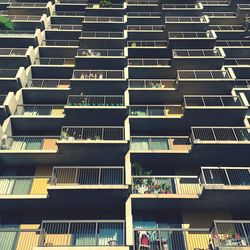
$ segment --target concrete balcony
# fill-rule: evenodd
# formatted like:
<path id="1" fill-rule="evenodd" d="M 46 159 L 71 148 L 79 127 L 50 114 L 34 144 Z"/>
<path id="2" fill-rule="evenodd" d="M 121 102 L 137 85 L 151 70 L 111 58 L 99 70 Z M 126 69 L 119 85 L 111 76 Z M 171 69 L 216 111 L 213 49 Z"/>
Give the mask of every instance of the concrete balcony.
<path id="1" fill-rule="evenodd" d="M 131 40 L 152 40 L 152 38 L 156 40 L 162 40 L 166 39 L 166 36 L 163 30 L 165 26 L 161 25 L 127 25 L 128 35 L 128 39 Z"/>
<path id="2" fill-rule="evenodd" d="M 4 95 L 0 95 L 0 123 L 2 124 L 7 117 L 14 112 L 16 105 L 16 100 L 13 92 L 9 92 L 8 94 Z"/>
<path id="3" fill-rule="evenodd" d="M 234 25 L 238 25 L 242 24 L 242 21 L 236 16 L 235 12 L 203 12 L 203 14 L 208 16 L 211 25 L 230 25 L 228 24 Z"/>
<path id="4" fill-rule="evenodd" d="M 122 125 L 127 115 L 127 110 L 128 100 L 124 101 L 124 96 L 112 95 L 69 95 L 68 98 L 67 104 L 65 107 L 65 113 L 68 121 L 73 120 L 78 124 L 87 125 L 89 126 L 93 124 L 100 126 L 103 125 L 107 126 L 110 125 Z"/>
<path id="5" fill-rule="evenodd" d="M 167 16 L 202 16 L 203 6 L 200 2 L 196 4 L 162 4 L 162 10 L 164 15 Z"/>
<path id="6" fill-rule="evenodd" d="M 86 7 L 85 9 L 87 17 L 88 16 L 122 16 L 125 14 L 127 6 L 128 5 L 124 2 L 123 4 L 113 4 L 113 2 L 111 6 L 101 6 L 100 4 L 96 3 L 89 3 Z"/>
<path id="7" fill-rule="evenodd" d="M 209 20 L 207 16 L 196 17 L 190 16 L 182 16 L 184 17 L 173 16 L 167 17 L 169 16 L 165 17 L 165 31 L 168 32 L 172 32 L 181 30 L 182 31 L 191 31 L 193 32 L 198 31 L 202 32 L 201 31 L 205 32 L 208 30 L 209 26 Z"/>
<path id="8" fill-rule="evenodd" d="M 182 32 L 178 31 L 172 32 L 168 32 L 168 44 L 169 48 L 176 49 L 195 49 L 202 48 L 213 49 L 217 38 L 216 33 L 212 30 L 207 30 L 209 31 L 200 32 L 196 32 L 192 31 L 188 32 Z"/>
<path id="9" fill-rule="evenodd" d="M 173 57 L 172 62 L 172 66 L 177 69 L 195 69 L 193 70 L 204 69 L 217 70 L 221 69 L 224 64 L 224 61 L 226 56 L 222 48 L 216 48 L 214 49 L 192 49 L 186 50 L 176 49 L 172 50 L 172 55 Z"/>
<path id="10" fill-rule="evenodd" d="M 128 11 L 143 11 L 148 12 L 159 11 L 161 10 L 160 1 L 156 0 L 151 1 L 145 0 L 129 0 L 127 3 L 127 7 Z"/>
<path id="11" fill-rule="evenodd" d="M 121 49 L 80 49 L 77 51 L 77 55 L 75 58 L 77 67 L 79 68 L 90 69 L 98 69 L 103 68 L 103 65 L 108 65 L 110 70 L 111 69 L 121 69 L 127 66 L 127 51 L 125 51 Z"/>
<path id="12" fill-rule="evenodd" d="M 138 11 L 140 12 L 127 12 L 127 23 L 130 25 L 148 25 L 152 24 L 156 25 L 160 25 L 163 23 L 162 20 L 161 16 L 161 12 L 144 12 Z"/>

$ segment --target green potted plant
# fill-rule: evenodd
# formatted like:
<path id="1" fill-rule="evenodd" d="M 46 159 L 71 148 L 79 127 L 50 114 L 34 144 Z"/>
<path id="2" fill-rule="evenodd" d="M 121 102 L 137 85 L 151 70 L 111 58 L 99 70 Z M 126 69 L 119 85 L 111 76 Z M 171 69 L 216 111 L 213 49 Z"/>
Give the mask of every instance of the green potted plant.
<path id="1" fill-rule="evenodd" d="M 140 163 L 132 163 L 132 175 L 142 175 L 142 164 Z"/>
<path id="2" fill-rule="evenodd" d="M 102 8 L 111 7 L 112 5 L 111 1 L 107 0 L 101 0 L 99 6 Z"/>

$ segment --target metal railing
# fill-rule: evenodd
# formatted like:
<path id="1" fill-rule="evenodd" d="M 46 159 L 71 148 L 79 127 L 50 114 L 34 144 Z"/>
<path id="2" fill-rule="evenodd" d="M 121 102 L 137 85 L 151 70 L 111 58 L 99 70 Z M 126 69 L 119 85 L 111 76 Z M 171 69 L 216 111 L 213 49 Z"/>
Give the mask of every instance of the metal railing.
<path id="1" fill-rule="evenodd" d="M 72 106 L 124 106 L 124 97 L 120 95 L 70 95 L 68 96 L 67 105 Z"/>
<path id="2" fill-rule="evenodd" d="M 133 176 L 132 179 L 132 192 L 135 194 L 174 194 L 193 195 L 197 195 L 201 193 L 201 188 L 197 177 L 183 176 Z"/>
<path id="3" fill-rule="evenodd" d="M 18 48 L 11 49 L 7 48 L 1 48 L 0 51 L 0 55 L 14 56 L 21 55 L 25 55 L 27 50 L 28 49 Z"/>
<path id="4" fill-rule="evenodd" d="M 188 95 L 184 95 L 184 107 L 236 107 L 243 107 L 244 105 L 241 100 L 239 96 L 235 96 L 225 95 L 224 96 L 214 95 L 208 96 L 210 95 L 202 96 Z"/>
<path id="5" fill-rule="evenodd" d="M 50 57 L 52 58 L 48 57 L 39 57 L 41 58 L 36 58 L 35 60 L 35 64 L 42 65 L 74 65 L 75 63 L 75 58 L 58 58 Z"/>
<path id="6" fill-rule="evenodd" d="M 52 14 L 55 15 L 70 16 L 84 16 L 85 14 L 85 12 L 81 11 L 56 11 Z"/>
<path id="7" fill-rule="evenodd" d="M 211 229 L 211 233 L 213 244 L 215 248 L 216 249 L 221 247 L 236 248 L 250 246 L 250 221 L 238 220 L 215 220 Z"/>
<path id="8" fill-rule="evenodd" d="M 231 40 L 227 41 L 223 40 L 217 40 L 215 46 L 230 47 L 239 47 L 250 46 L 250 41 L 244 40 Z"/>
<path id="9" fill-rule="evenodd" d="M 235 17 L 236 19 L 236 16 L 234 12 L 203 12 L 203 14 L 208 16 L 209 17 Z"/>
<path id="10" fill-rule="evenodd" d="M 199 178 L 201 185 L 207 186 L 212 185 L 217 185 L 236 186 L 250 186 L 250 168 L 244 167 L 246 168 L 220 167 L 201 167 L 201 173 Z"/>
<path id="11" fill-rule="evenodd" d="M 107 23 L 112 22 L 110 23 L 117 22 L 122 22 L 120 23 L 124 22 L 124 18 L 122 17 L 115 17 L 99 16 L 86 16 L 83 18 L 83 22 L 97 22 L 95 23 L 102 22 L 100 23 L 104 22 Z"/>
<path id="12" fill-rule="evenodd" d="M 90 141 L 107 141 L 112 140 L 110 141 L 117 140 L 124 140 L 124 127 L 119 126 L 107 127 L 103 127 L 83 126 L 63 126 L 61 131 L 61 135 L 60 140 L 77 141 L 83 141 L 81 140 Z"/>
<path id="13" fill-rule="evenodd" d="M 42 236 L 43 234 L 41 229 L 11 229 L 5 228 L 0 226 L 1 250 L 2 249 L 19 249 L 32 250 L 36 247 L 42 245 L 41 239 L 42 240 L 41 234 Z"/>
<path id="14" fill-rule="evenodd" d="M 158 5 L 159 3 L 159 1 L 157 0 L 150 0 L 152 1 L 144 0 L 129 0 L 126 2 L 130 5 Z"/>
<path id="15" fill-rule="evenodd" d="M 167 249 L 189 250 L 194 249 L 194 250 L 203 249 L 209 249 L 208 247 L 210 243 L 210 235 L 208 229 L 194 229 L 172 228 L 143 228 L 137 229 L 137 227 L 134 231 L 134 250 L 141 249 L 155 250 L 156 249 L 162 250 Z"/>
<path id="16" fill-rule="evenodd" d="M 0 36 L 3 37 L 25 37 L 29 38 L 34 37 L 34 33 L 35 33 L 34 31 L 22 30 L 24 31 L 16 30 L 1 30 L 0 32 Z"/>
<path id="17" fill-rule="evenodd" d="M 48 150 L 57 150 L 57 145 L 56 143 L 59 138 L 60 137 L 52 136 L 11 136 L 13 137 L 2 138 L 1 143 L 1 150 L 16 150 L 14 151 L 41 150 L 45 151 Z"/>
<path id="18" fill-rule="evenodd" d="M 133 59 L 128 59 L 128 65 L 131 66 L 170 66 L 171 62 L 171 60 L 169 59 L 161 59 L 147 58 L 143 59 L 135 58 L 131 58 Z"/>
<path id="19" fill-rule="evenodd" d="M 47 194 L 47 188 L 50 177 L 30 176 L 1 176 L 0 179 L 0 195 L 38 195 Z"/>
<path id="20" fill-rule="evenodd" d="M 82 26 L 80 25 L 69 25 L 65 24 L 59 25 L 61 24 L 51 24 L 49 28 L 47 29 L 52 30 L 67 30 L 76 31 L 80 31 L 82 30 Z"/>
<path id="21" fill-rule="evenodd" d="M 29 79 L 27 83 L 27 87 L 32 88 L 66 88 L 70 87 L 70 80 L 68 79 L 41 79 L 36 78 L 32 79 Z"/>
<path id="22" fill-rule="evenodd" d="M 124 33 L 122 32 L 105 32 L 101 31 L 97 32 L 91 31 L 82 31 L 81 33 L 81 37 L 90 38 L 124 38 Z"/>
<path id="23" fill-rule="evenodd" d="M 177 39 L 175 38 L 182 39 L 184 38 L 188 39 L 192 38 L 193 39 L 204 39 L 211 38 L 215 39 L 216 38 L 212 35 L 211 31 L 206 31 L 208 32 L 169 32 L 168 35 L 170 39 L 172 38 Z"/>
<path id="24" fill-rule="evenodd" d="M 42 45 L 53 46 L 78 46 L 79 44 L 79 40 L 52 40 L 46 39 L 45 41 L 44 39 Z"/>
<path id="25" fill-rule="evenodd" d="M 51 247 L 55 246 L 59 247 L 66 246 L 123 246 L 125 243 L 125 222 L 121 220 L 102 220 L 98 221 L 88 220 L 90 221 L 80 220 L 63 221 L 55 220 L 47 220 L 42 222 L 42 229 L 44 230 L 43 239 L 43 246 Z"/>
<path id="26" fill-rule="evenodd" d="M 41 16 L 37 16 L 33 15 L 34 16 L 20 15 L 7 15 L 9 16 L 5 16 L 7 17 L 13 21 L 41 21 Z"/>
<path id="27" fill-rule="evenodd" d="M 54 167 L 53 169 L 51 181 L 51 185 L 124 185 L 124 167 L 87 167 L 88 166 L 81 167 L 77 167 L 71 166 L 73 167 Z"/>
<path id="28" fill-rule="evenodd" d="M 58 0 L 56 1 L 60 4 L 68 3 L 72 4 L 70 3 L 75 4 L 87 4 L 88 1 L 86 0 Z"/>
<path id="29" fill-rule="evenodd" d="M 167 46 L 167 42 L 162 40 L 156 41 L 158 40 L 149 41 L 151 40 L 147 41 L 143 40 L 144 41 L 140 41 L 134 40 L 136 41 L 129 41 L 127 42 L 127 46 L 132 47 L 165 47 Z"/>
<path id="30" fill-rule="evenodd" d="M 132 31 L 163 31 L 163 27 L 165 26 L 162 25 L 127 25 L 127 30 Z"/>
<path id="31" fill-rule="evenodd" d="M 73 73 L 73 78 L 86 79 L 100 79 L 98 80 L 105 79 L 123 79 L 124 77 L 124 72 L 121 70 L 74 70 Z"/>
<path id="32" fill-rule="evenodd" d="M 0 105 L 3 105 L 7 96 L 8 95 L 0 95 Z"/>
<path id="33" fill-rule="evenodd" d="M 161 12 L 127 12 L 127 16 L 130 17 L 161 17 Z"/>
<path id="34" fill-rule="evenodd" d="M 16 78 L 16 75 L 18 71 L 18 69 L 0 69 L 0 78 Z"/>
<path id="35" fill-rule="evenodd" d="M 197 143 L 201 141 L 221 141 L 240 142 L 247 142 L 247 144 L 250 140 L 250 128 L 242 127 L 191 127 L 191 137 L 192 141 Z"/>
<path id="36" fill-rule="evenodd" d="M 27 8 L 32 7 L 39 8 L 43 8 L 47 7 L 47 3 L 27 3 L 23 2 L 17 3 L 19 2 L 14 2 L 8 7 L 22 7 Z"/>
<path id="37" fill-rule="evenodd" d="M 130 105 L 129 110 L 129 115 L 134 116 L 164 116 L 175 115 L 179 115 L 183 114 L 183 110 L 181 105 Z"/>
<path id="38" fill-rule="evenodd" d="M 221 57 L 220 51 L 217 49 L 193 49 L 189 50 L 179 49 L 174 49 L 173 52 L 173 56 L 176 57 Z"/>
<path id="39" fill-rule="evenodd" d="M 108 9 L 112 8 L 113 10 L 113 8 L 117 9 L 115 8 L 120 9 L 124 9 L 124 5 L 122 4 L 113 4 L 113 3 L 110 5 L 106 5 L 105 7 L 103 6 L 98 7 L 101 8 L 108 8 Z M 95 8 L 96 3 L 95 5 L 95 3 L 88 3 L 87 7 L 85 8 Z"/>
<path id="40" fill-rule="evenodd" d="M 153 89 L 176 88 L 176 81 L 175 79 L 161 80 L 156 79 L 148 80 L 141 80 L 136 79 L 132 80 L 129 80 L 129 88 L 151 88 Z"/>
<path id="41" fill-rule="evenodd" d="M 237 88 L 250 88 L 250 79 L 236 79 L 235 81 L 236 83 L 234 87 Z"/>
<path id="42" fill-rule="evenodd" d="M 124 56 L 124 51 L 120 49 L 78 49 L 77 54 L 78 56 L 91 57 L 100 57 L 104 56 L 115 57 Z"/>
<path id="43" fill-rule="evenodd" d="M 132 136 L 130 139 L 130 149 L 134 151 L 150 151 L 154 150 L 175 151 L 187 151 L 191 150 L 191 144 L 188 136 L 171 136 L 173 137 L 165 136 Z"/>
<path id="44" fill-rule="evenodd" d="M 59 116 L 63 115 L 64 109 L 64 105 L 47 105 L 38 104 L 34 105 L 18 105 L 14 115 L 19 116 L 44 116 L 42 115 L 49 116 Z"/>
<path id="45" fill-rule="evenodd" d="M 186 16 L 184 17 L 170 16 L 166 16 L 165 18 L 165 22 L 168 23 L 177 23 L 175 22 L 180 23 L 207 23 L 207 21 L 204 16 L 199 17 L 189 16 L 190 17 Z"/>
<path id="46" fill-rule="evenodd" d="M 199 3 L 200 1 L 203 5 L 204 6 L 229 6 L 229 2 L 231 2 L 227 0 L 223 1 L 215 1 L 199 0 Z"/>
<path id="47" fill-rule="evenodd" d="M 232 79 L 228 71 L 226 70 L 179 70 L 178 72 L 177 70 L 178 78 L 179 79 Z"/>
<path id="48" fill-rule="evenodd" d="M 179 8 L 184 9 L 200 9 L 198 4 L 162 4 L 162 8 L 165 9 L 181 9 Z"/>
<path id="49" fill-rule="evenodd" d="M 211 25 L 208 27 L 212 30 L 219 31 L 244 31 L 243 26 L 241 25 Z"/>
<path id="50" fill-rule="evenodd" d="M 250 65 L 250 59 L 248 58 L 225 58 L 224 66 L 225 65 Z"/>

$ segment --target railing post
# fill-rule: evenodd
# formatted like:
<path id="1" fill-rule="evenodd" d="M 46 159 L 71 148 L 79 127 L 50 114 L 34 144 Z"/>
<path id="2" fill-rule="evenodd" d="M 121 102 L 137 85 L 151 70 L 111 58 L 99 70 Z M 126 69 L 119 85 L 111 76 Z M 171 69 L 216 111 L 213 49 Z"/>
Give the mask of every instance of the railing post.
<path id="1" fill-rule="evenodd" d="M 225 174 L 228 182 L 229 184 L 230 186 L 231 184 L 231 182 L 228 174 L 226 169 L 224 169 Z"/>
<path id="2" fill-rule="evenodd" d="M 96 224 L 95 233 L 96 243 L 95 243 L 97 247 L 98 245 L 98 222 L 94 223 Z"/>
<path id="3" fill-rule="evenodd" d="M 245 236 L 247 246 L 249 246 L 249 242 L 248 235 L 247 234 L 243 223 L 241 223 L 244 234 L 244 238 Z"/>
<path id="4" fill-rule="evenodd" d="M 101 170 L 103 169 L 99 168 L 98 179 L 98 185 L 102 184 L 101 183 Z"/>
<path id="5" fill-rule="evenodd" d="M 80 169 L 76 168 L 75 176 L 74 181 L 76 184 L 77 182 L 78 170 Z"/>

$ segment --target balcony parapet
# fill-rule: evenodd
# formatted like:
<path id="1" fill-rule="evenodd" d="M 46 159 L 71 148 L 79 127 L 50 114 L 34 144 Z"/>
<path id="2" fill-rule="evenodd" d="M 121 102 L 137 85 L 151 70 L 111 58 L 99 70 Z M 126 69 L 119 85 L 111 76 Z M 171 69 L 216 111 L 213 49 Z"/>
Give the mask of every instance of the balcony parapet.
<path id="1" fill-rule="evenodd" d="M 34 116 L 43 116 L 60 117 L 64 117 L 64 105 L 42 105 L 37 104 L 35 105 L 18 105 L 16 110 L 14 114 L 14 116 L 29 116 L 27 117 Z"/>
<path id="2" fill-rule="evenodd" d="M 32 78 L 34 79 L 29 79 L 27 83 L 26 88 L 53 88 L 62 89 L 66 89 L 70 87 L 70 80 L 68 79 L 44 79 Z"/>

